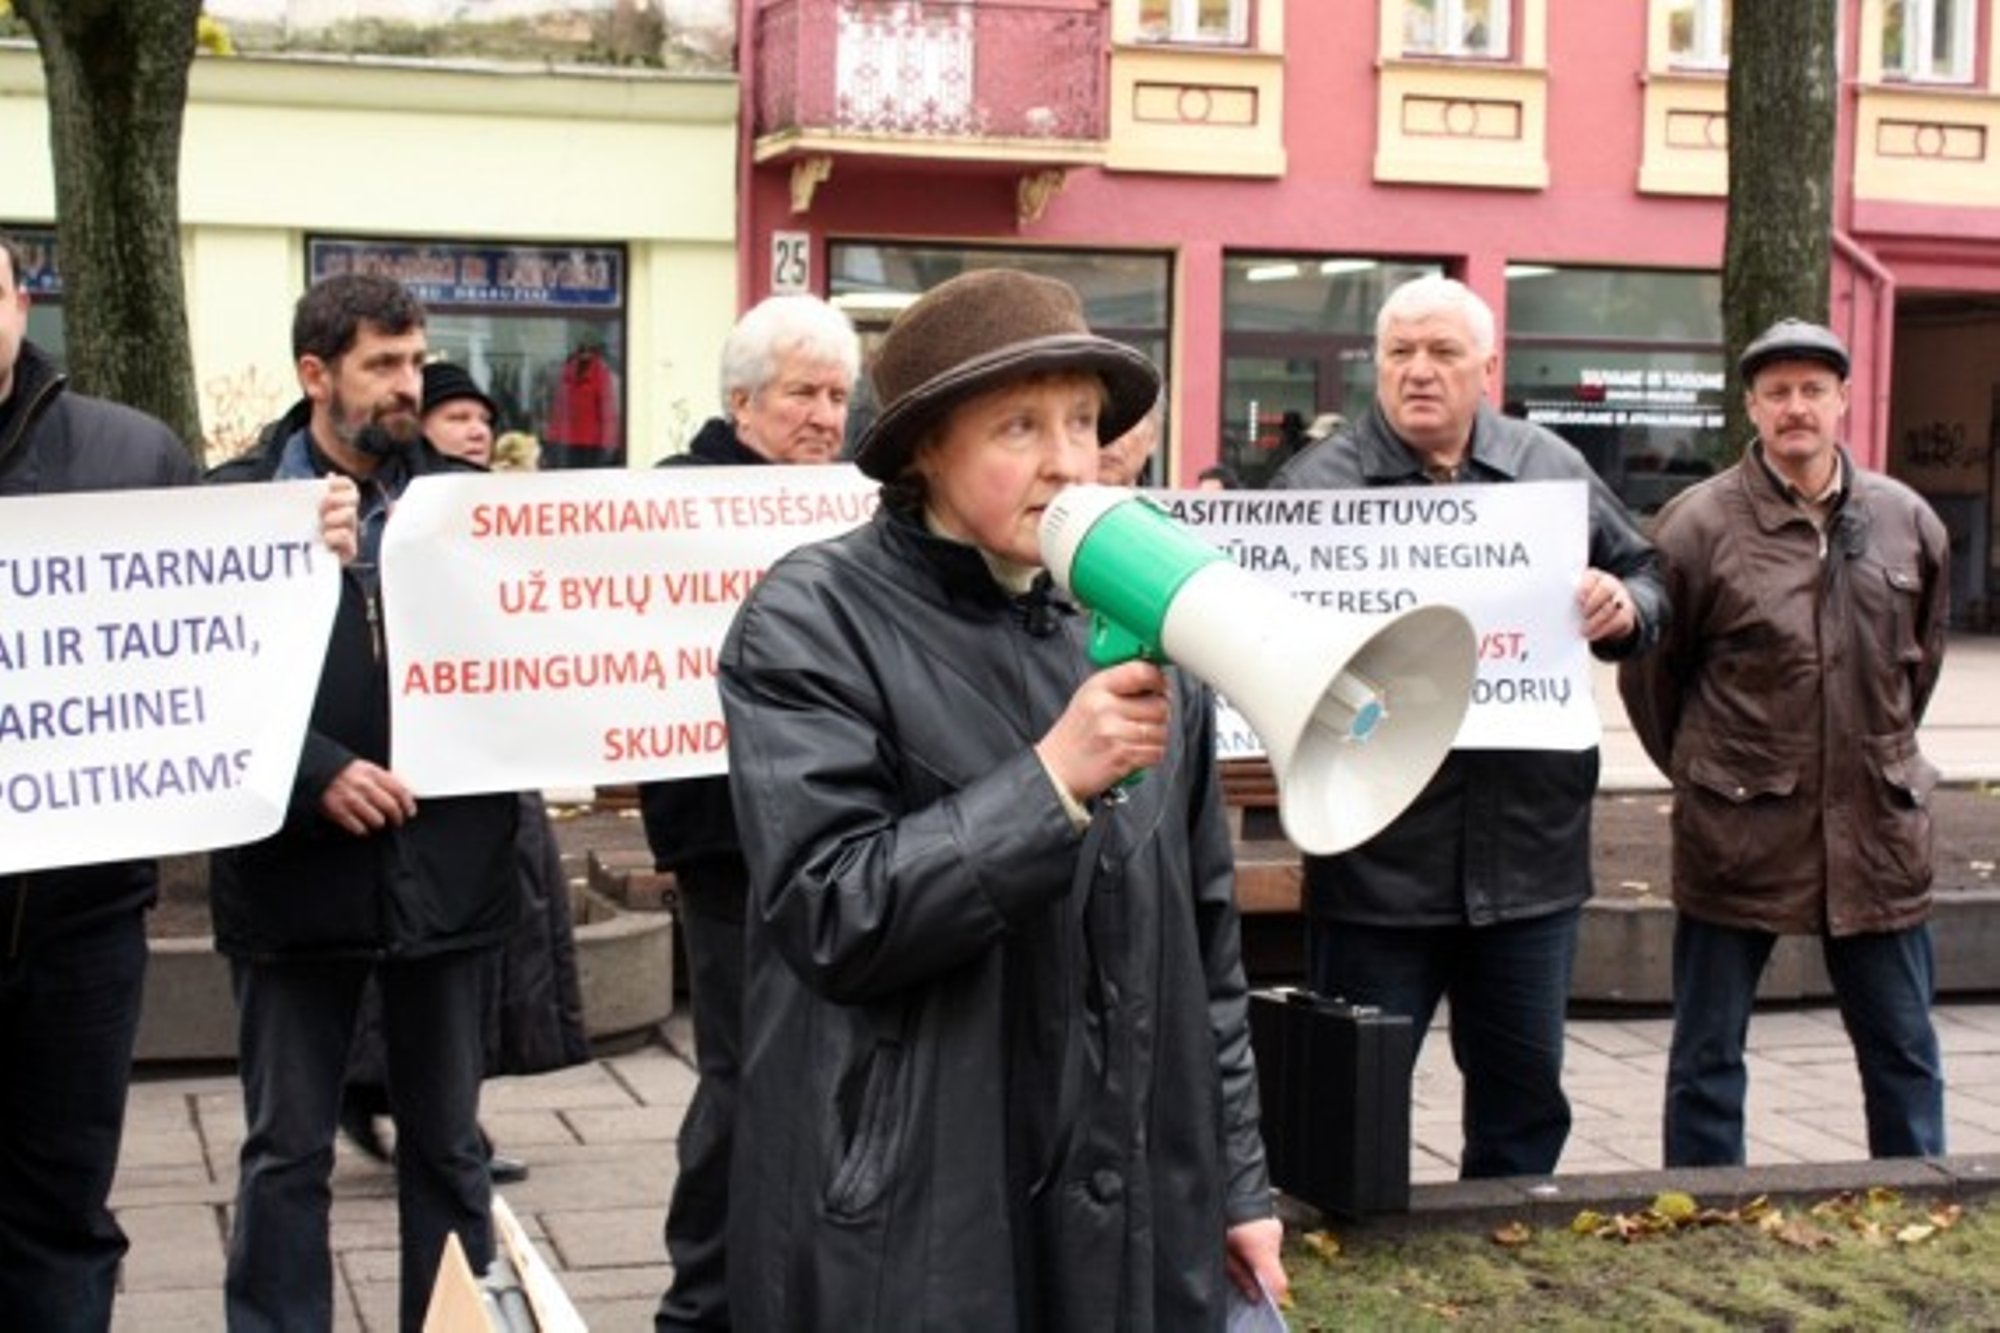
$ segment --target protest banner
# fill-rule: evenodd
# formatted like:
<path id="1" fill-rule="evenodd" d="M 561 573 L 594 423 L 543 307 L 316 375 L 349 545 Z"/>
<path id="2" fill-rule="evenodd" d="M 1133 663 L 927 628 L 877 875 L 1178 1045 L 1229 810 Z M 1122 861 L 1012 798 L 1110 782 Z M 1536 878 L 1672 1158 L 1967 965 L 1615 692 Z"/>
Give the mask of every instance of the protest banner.
<path id="1" fill-rule="evenodd" d="M 693 468 L 424 477 L 410 485 L 386 529 L 382 556 L 386 631 L 392 694 L 393 767 L 419 796 L 558 786 L 590 786 L 725 772 L 726 734 L 714 679 L 717 652 L 735 610 L 773 562 L 795 547 L 854 528 L 873 515 L 878 485 L 847 465 L 817 467 Z"/>
<path id="2" fill-rule="evenodd" d="M 338 564 L 319 537 L 322 483 L 115 492 L 10 498 L 0 502 L 0 873 L 181 853 L 253 840 L 276 830 L 286 810 L 339 595 Z"/>
<path id="3" fill-rule="evenodd" d="M 1478 634 L 1479 667 L 1470 707 L 1455 742 L 1455 748 L 1577 750 L 1596 745 L 1602 732 L 1594 701 L 1591 658 L 1575 602 L 1588 551 L 1587 489 L 1581 480 L 1494 485 L 1257 492 L 1169 492 L 1155 497 L 1170 514 L 1231 555 L 1241 567 L 1271 579 L 1302 603 L 1332 614 L 1377 620 L 1423 603 L 1444 603 L 1465 612 Z M 1262 754 L 1262 743 L 1240 715 L 1225 707 L 1218 716 L 1218 749 L 1225 759 Z"/>

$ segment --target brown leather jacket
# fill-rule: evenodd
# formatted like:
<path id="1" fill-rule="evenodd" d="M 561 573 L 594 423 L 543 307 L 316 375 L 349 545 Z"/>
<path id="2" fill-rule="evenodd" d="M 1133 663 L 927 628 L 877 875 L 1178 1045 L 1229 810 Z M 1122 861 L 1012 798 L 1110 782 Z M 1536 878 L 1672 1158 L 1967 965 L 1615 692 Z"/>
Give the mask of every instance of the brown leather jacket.
<path id="1" fill-rule="evenodd" d="M 1781 933 L 1847 935 L 1903 929 L 1926 919 L 1930 906 L 1932 830 L 1926 805 L 1938 773 L 1917 749 L 1916 730 L 1941 669 L 1947 613 L 1948 541 L 1944 526 L 1922 499 L 1900 482 L 1859 469 L 1841 452 L 1842 488 L 1823 536 L 1805 509 L 1788 496 L 1754 447 L 1739 464 L 1679 496 L 1660 513 L 1653 537 L 1667 567 L 1671 626 L 1654 654 L 1621 663 L 1620 690 L 1639 739 L 1674 783 L 1674 899 L 1678 909 L 1704 921 Z"/>

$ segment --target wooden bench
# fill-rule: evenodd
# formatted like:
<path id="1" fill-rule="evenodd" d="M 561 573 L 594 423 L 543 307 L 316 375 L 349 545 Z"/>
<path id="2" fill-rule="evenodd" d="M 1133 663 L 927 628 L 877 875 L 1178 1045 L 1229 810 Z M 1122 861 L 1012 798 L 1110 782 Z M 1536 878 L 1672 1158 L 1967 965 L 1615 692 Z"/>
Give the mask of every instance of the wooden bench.
<path id="1" fill-rule="evenodd" d="M 1222 788 L 1236 850 L 1238 910 L 1243 916 L 1294 915 L 1302 911 L 1302 872 L 1299 851 L 1284 835 L 1277 819 L 1277 786 L 1272 769 L 1265 759 L 1225 761 L 1221 766 Z"/>

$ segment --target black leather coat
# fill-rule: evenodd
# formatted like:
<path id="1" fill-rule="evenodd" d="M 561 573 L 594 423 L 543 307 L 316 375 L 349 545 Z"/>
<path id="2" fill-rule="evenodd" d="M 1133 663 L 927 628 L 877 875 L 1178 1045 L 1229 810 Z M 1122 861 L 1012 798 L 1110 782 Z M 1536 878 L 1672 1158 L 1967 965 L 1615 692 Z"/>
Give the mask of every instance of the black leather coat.
<path id="1" fill-rule="evenodd" d="M 1010 601 L 972 548 L 929 536 L 914 517 L 885 510 L 853 533 L 797 551 L 771 570 L 737 618 L 720 657 L 734 790 L 751 882 L 744 1083 L 730 1198 L 731 1305 L 736 1326 L 755 1329 L 1208 1330 L 1222 1326 L 1226 1227 L 1273 1213 L 1260 1140 L 1228 839 L 1213 756 L 1211 694 L 1188 676 L 1173 676 L 1177 724 L 1166 761 L 1080 833 L 1032 750 L 1089 671 L 1079 613 L 1044 594 Z"/>
<path id="2" fill-rule="evenodd" d="M 1483 925 L 1546 915 L 1582 903 L 1592 892 L 1590 819 L 1601 765 L 1597 747 L 1577 751 L 1453 750 L 1417 800 L 1382 833 L 1348 854 L 1304 859 L 1308 911 L 1327 918 L 1393 926 Z M 1624 641 L 1592 645 L 1598 656 L 1623 658 L 1645 651 L 1655 641 L 1668 613 L 1658 558 L 1616 497 L 1575 449 L 1546 429 L 1480 408 L 1462 481 L 1467 484 L 1576 479 L 1588 482 L 1589 565 L 1623 579 L 1634 604 L 1639 628 Z M 1273 488 L 1316 489 L 1429 484 L 1417 456 L 1395 435 L 1377 408 L 1351 428 L 1315 446 L 1284 467 Z"/>

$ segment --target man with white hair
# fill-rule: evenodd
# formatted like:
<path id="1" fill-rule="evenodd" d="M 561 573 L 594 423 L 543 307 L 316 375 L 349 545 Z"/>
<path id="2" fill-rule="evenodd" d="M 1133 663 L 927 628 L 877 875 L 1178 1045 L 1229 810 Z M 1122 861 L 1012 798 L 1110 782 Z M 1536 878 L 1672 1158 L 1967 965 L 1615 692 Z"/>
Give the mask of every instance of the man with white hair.
<path id="1" fill-rule="evenodd" d="M 1591 895 L 1590 826 L 1600 758 L 1594 747 L 1583 750 L 1453 750 L 1419 798 L 1382 833 L 1349 853 L 1305 859 L 1309 977 L 1314 990 L 1409 1016 L 1420 1042 L 1441 998 L 1449 1000 L 1451 1046 L 1464 1079 L 1462 1178 L 1539 1175 L 1555 1171 L 1571 1123 L 1562 1083 L 1563 1026 L 1582 903 Z M 1303 452 L 1277 475 L 1273 487 L 1338 488 L 1578 479 L 1589 484 L 1589 558 L 1574 595 L 1582 632 L 1600 657 L 1625 659 L 1651 647 L 1668 613 L 1657 558 L 1614 494 L 1573 447 L 1542 427 L 1498 414 L 1487 400 L 1497 363 L 1492 312 L 1478 295 L 1454 279 L 1427 275 L 1396 288 L 1377 315 L 1377 398 L 1372 412 Z"/>
<path id="2" fill-rule="evenodd" d="M 678 923 L 686 952 L 699 1081 L 677 1141 L 679 1168 L 663 1231 L 675 1276 L 656 1313 L 657 1330 L 729 1328 L 724 1250 L 730 1164 L 740 1071 L 747 878 L 727 776 L 644 783 L 641 792 L 643 821 L 657 868 L 675 873 Z M 771 296 L 742 316 L 726 340 L 719 360 L 723 415 L 705 423 L 685 453 L 665 459 L 661 466 L 726 466 L 833 463 L 843 445 L 849 397 L 861 365 L 858 337 L 844 314 L 813 295 Z"/>

